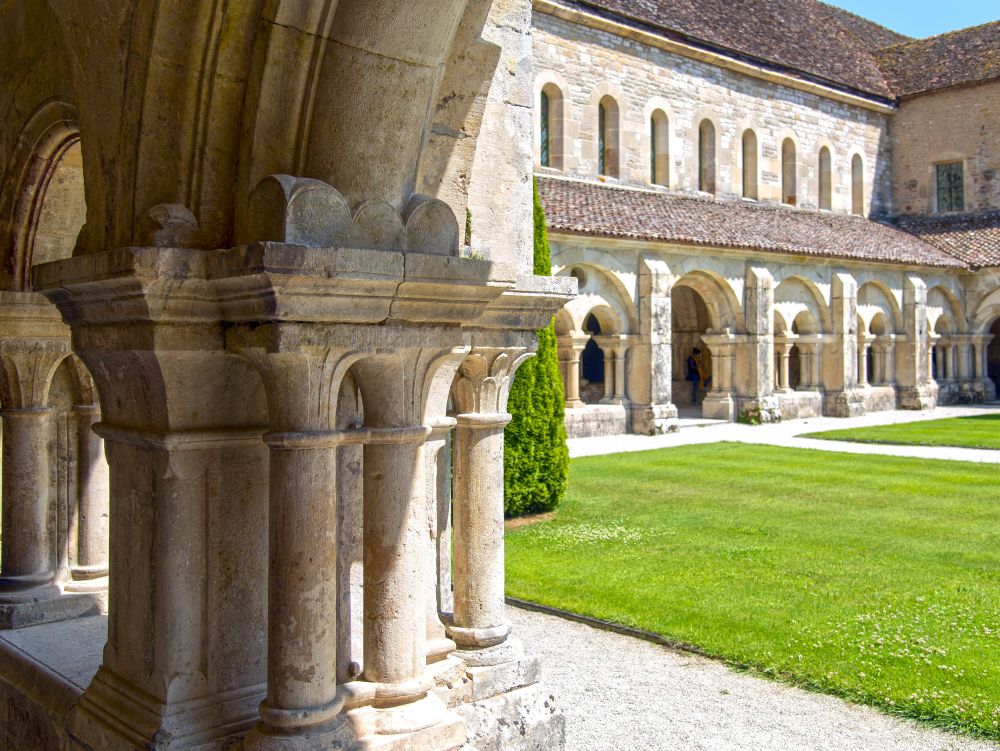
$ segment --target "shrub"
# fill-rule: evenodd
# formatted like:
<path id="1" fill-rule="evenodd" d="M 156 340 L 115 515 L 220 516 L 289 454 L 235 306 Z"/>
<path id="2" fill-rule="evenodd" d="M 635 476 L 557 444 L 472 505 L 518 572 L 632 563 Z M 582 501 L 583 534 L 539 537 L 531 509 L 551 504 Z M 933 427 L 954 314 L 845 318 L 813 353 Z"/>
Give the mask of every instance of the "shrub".
<path id="1" fill-rule="evenodd" d="M 521 365 L 511 387 L 508 408 L 513 417 L 505 432 L 505 515 L 511 517 L 554 510 L 563 498 L 567 486 L 568 454 L 564 422 L 564 391 L 559 369 L 554 320 L 545 328 L 538 331 L 538 354 Z M 534 193 L 534 274 L 549 275 L 552 271 L 544 214 L 536 187 Z"/>

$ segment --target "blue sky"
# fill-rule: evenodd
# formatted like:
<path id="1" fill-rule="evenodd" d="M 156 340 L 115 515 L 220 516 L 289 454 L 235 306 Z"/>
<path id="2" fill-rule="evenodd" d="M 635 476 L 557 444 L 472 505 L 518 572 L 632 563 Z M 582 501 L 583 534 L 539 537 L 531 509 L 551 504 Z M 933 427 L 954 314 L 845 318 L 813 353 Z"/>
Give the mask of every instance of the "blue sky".
<path id="1" fill-rule="evenodd" d="M 905 35 L 921 38 L 1000 19 L 1000 1 L 991 0 L 824 0 L 830 4 L 846 9 Z"/>

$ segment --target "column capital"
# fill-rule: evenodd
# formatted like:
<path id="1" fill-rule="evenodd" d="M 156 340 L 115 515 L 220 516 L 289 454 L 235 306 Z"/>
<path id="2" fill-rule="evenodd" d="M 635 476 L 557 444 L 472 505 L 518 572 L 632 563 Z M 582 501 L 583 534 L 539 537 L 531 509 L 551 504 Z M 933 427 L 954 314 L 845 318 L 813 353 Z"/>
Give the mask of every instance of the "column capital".
<path id="1" fill-rule="evenodd" d="M 456 401 L 456 405 L 461 414 L 505 414 L 510 387 L 517 370 L 521 364 L 535 354 L 525 347 L 500 348 L 486 347 L 474 347 L 459 368 L 456 382 L 453 391 Z"/>
<path id="2" fill-rule="evenodd" d="M 457 425 L 463 427 L 478 429 L 502 428 L 509 424 L 512 419 L 512 415 L 508 413 L 466 413 L 457 416 Z"/>

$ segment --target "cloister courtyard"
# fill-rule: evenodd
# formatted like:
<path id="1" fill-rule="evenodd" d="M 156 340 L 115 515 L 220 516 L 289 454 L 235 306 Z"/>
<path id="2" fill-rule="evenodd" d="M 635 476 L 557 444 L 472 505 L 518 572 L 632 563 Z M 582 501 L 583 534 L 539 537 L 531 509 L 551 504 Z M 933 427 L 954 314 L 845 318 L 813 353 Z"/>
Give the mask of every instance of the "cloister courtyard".
<path id="1" fill-rule="evenodd" d="M 567 700 L 567 747 L 578 749 L 674 748 L 697 749 L 988 749 L 1000 738 L 1000 510 L 997 506 L 1000 450 L 942 447 L 969 442 L 968 434 L 1000 436 L 1000 406 L 937 409 L 931 414 L 892 412 L 848 420 L 824 418 L 758 427 L 688 420 L 676 435 L 573 439 L 568 499 L 554 516 L 507 529 L 507 590 L 513 604 L 539 604 L 550 616 L 518 612 L 515 619 L 556 675 L 546 681 Z M 907 432 L 913 444 L 926 432 L 930 446 L 828 441 L 822 431 L 850 427 L 865 440 L 879 431 Z M 597 729 L 632 707 L 643 717 L 615 739 L 601 738 Z M 614 691 L 598 691 L 584 676 L 597 669 Z"/>

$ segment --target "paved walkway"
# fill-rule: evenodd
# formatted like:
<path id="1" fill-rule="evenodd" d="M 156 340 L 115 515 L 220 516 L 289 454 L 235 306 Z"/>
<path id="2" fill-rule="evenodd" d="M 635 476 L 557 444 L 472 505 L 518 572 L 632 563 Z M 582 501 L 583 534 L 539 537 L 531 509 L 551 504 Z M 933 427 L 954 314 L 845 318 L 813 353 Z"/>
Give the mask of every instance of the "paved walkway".
<path id="1" fill-rule="evenodd" d="M 806 691 L 734 671 L 718 662 L 551 616 L 510 607 L 509 612 L 517 634 L 542 661 L 543 678 L 567 716 L 567 751 L 998 751 L 1000 745 L 978 741 L 927 728 L 831 697 Z"/>
<path id="2" fill-rule="evenodd" d="M 902 410 L 874 413 L 856 418 L 822 417 L 756 426 L 688 418 L 679 420 L 680 430 L 676 433 L 654 436 L 628 435 L 569 439 L 570 457 L 576 457 L 645 450 L 685 445 L 729 441 L 850 453 L 879 454 L 930 459 L 942 459 L 1000 464 L 1000 451 L 947 447 L 896 446 L 803 438 L 800 434 L 828 430 L 861 427 L 952 417 L 1000 413 L 1000 405 L 940 407 L 932 411 L 920 412 Z"/>

